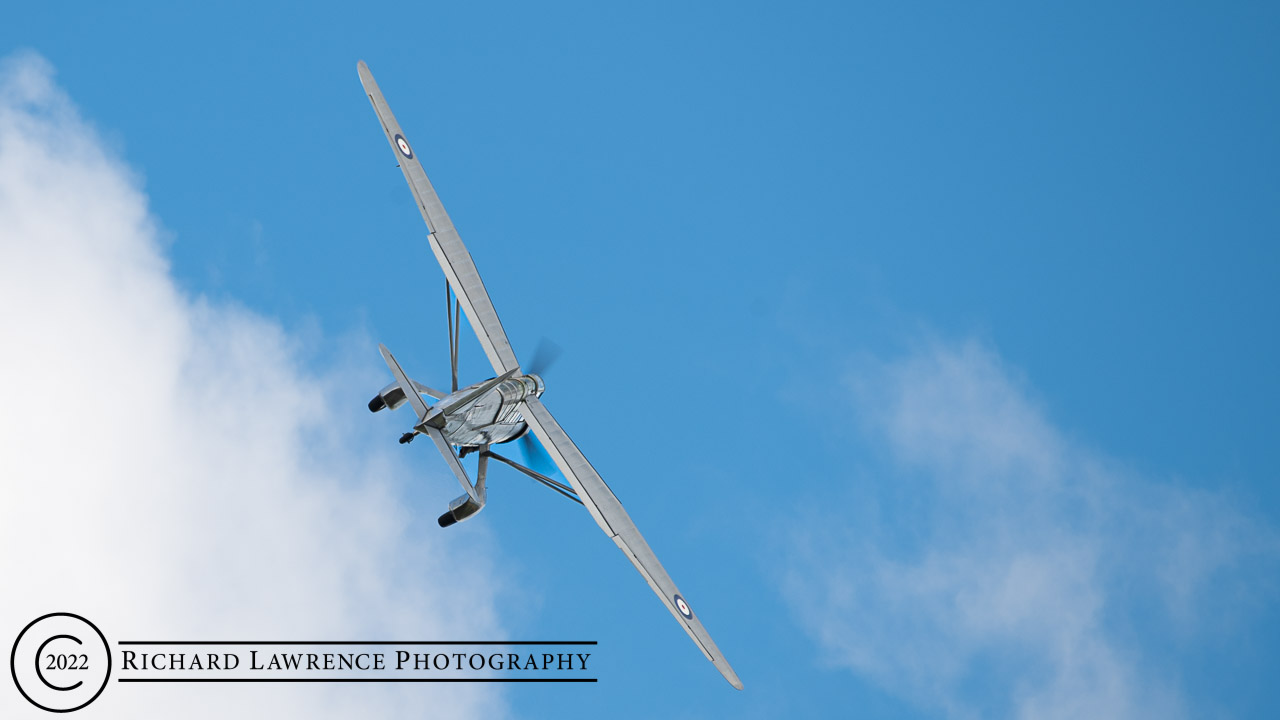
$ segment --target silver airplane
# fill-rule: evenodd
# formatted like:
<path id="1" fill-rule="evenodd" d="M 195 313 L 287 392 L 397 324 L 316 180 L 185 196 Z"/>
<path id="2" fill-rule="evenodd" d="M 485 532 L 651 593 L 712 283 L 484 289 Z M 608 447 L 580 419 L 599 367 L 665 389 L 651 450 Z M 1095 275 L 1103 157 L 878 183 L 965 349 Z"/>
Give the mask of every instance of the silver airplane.
<path id="1" fill-rule="evenodd" d="M 474 263 L 365 62 L 358 62 L 358 74 L 427 226 L 429 243 L 446 277 L 453 390 L 446 394 L 410 379 L 385 346 L 379 348 L 395 380 L 369 402 L 370 410 L 395 409 L 407 402 L 416 413 L 417 423 L 399 439 L 406 444 L 422 433 L 430 437 L 465 491 L 437 521 L 444 528 L 474 516 L 485 506 L 488 459 L 498 460 L 584 505 L 601 529 L 612 539 L 699 648 L 735 689 L 744 686 L 611 490 L 542 403 L 545 385 L 538 373 L 522 371 Z M 497 376 L 459 390 L 457 367 L 460 312 L 464 312 Z M 531 430 L 570 485 L 565 484 L 495 453 L 490 446 L 526 437 Z M 471 481 L 460 460 L 471 452 L 478 455 L 475 483 Z M 423 394 L 437 401 L 429 406 Z"/>

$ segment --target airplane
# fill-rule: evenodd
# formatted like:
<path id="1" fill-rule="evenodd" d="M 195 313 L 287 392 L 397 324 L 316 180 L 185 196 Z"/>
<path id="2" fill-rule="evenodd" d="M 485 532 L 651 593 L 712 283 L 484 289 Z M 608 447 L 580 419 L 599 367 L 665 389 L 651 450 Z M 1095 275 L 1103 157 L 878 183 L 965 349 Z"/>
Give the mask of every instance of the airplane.
<path id="1" fill-rule="evenodd" d="M 378 347 L 395 380 L 369 402 L 370 411 L 394 410 L 407 402 L 417 415 L 417 423 L 399 439 L 405 445 L 421 434 L 430 437 L 464 490 L 437 521 L 443 528 L 474 517 L 485 505 L 488 462 L 492 457 L 585 506 L 597 524 L 627 557 L 700 650 L 734 688 L 741 690 L 743 685 L 615 495 L 540 400 L 546 385 L 537 372 L 523 372 L 471 256 L 462 242 L 413 149 L 364 61 L 358 62 L 358 75 L 428 228 L 428 242 L 445 275 L 452 376 L 451 393 L 441 392 L 410 379 L 384 344 Z M 465 314 L 495 372 L 493 378 L 459 389 L 457 368 L 460 312 Z M 531 432 L 568 482 L 568 486 L 492 451 L 491 446 L 519 439 L 529 443 Z M 460 459 L 473 452 L 478 456 L 475 482 L 471 481 Z M 423 394 L 437 401 L 429 406 Z"/>

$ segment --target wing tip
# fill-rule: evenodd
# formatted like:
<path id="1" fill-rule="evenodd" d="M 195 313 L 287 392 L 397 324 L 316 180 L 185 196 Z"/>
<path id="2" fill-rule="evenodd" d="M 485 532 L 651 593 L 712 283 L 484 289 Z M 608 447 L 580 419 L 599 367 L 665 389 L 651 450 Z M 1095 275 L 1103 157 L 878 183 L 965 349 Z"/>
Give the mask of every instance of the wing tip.
<path id="1" fill-rule="evenodd" d="M 744 685 L 735 672 L 725 661 L 723 667 L 718 667 L 722 674 L 732 687 L 740 691 L 744 689 Z"/>
<path id="2" fill-rule="evenodd" d="M 359 60 L 357 64 L 357 70 L 362 84 L 367 92 L 370 90 L 369 85 L 374 82 L 372 74 L 367 64 L 363 60 Z"/>

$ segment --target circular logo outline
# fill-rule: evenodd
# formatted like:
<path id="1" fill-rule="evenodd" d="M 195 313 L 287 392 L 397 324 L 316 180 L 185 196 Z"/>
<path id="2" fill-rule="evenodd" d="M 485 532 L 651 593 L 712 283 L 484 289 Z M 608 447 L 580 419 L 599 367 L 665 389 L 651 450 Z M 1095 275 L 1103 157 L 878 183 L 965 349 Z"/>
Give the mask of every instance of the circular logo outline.
<path id="1" fill-rule="evenodd" d="M 398 133 L 394 135 L 393 140 L 399 151 L 405 158 L 410 159 L 414 157 L 413 152 L 406 138 L 401 134 Z"/>
<path id="2" fill-rule="evenodd" d="M 693 614 L 688 604 L 679 594 L 675 594 L 673 597 L 676 608 L 686 619 L 693 619 Z"/>
<path id="3" fill-rule="evenodd" d="M 54 612 L 42 616 L 28 623 L 18 635 L 13 644 L 10 657 L 11 663 L 11 675 L 17 688 L 22 696 L 33 705 L 43 710 L 56 713 L 66 713 L 80 710 L 95 701 L 102 693 L 109 682 L 112 668 L 112 655 L 108 641 L 97 626 L 82 616 L 67 612 Z M 30 629 L 38 623 L 52 617 L 67 617 L 76 619 L 89 626 L 98 636 L 106 650 L 107 669 L 100 686 L 93 696 L 83 703 L 75 707 L 64 709 L 51 708 L 41 704 L 32 698 L 23 687 L 18 678 L 16 652 L 23 638 Z M 74 689 L 80 682 L 70 688 L 59 688 L 50 684 L 43 676 L 39 667 L 39 650 L 35 658 L 37 673 L 42 682 L 55 689 L 64 690 Z M 62 635 L 47 639 L 40 647 L 41 651 L 52 639 L 69 638 L 83 645 L 80 640 L 72 636 Z"/>

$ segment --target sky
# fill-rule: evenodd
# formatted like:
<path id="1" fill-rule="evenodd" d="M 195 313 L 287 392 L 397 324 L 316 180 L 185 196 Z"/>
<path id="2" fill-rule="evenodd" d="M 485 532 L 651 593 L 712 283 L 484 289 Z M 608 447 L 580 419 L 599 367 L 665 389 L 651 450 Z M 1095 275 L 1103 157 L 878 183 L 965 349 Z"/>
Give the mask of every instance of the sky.
<path id="1" fill-rule="evenodd" d="M 0 638 L 59 608 L 87 615 L 115 637 L 407 635 L 597 639 L 595 685 L 112 688 L 82 713 L 107 718 L 262 712 L 283 716 L 630 717 L 1109 718 L 1266 717 L 1276 703 L 1280 537 L 1280 132 L 1280 10 L 1268 3 L 923 4 L 431 4 L 224 3 L 211 8 L 64 2 L 9 7 L 0 35 Z M 376 348 L 383 341 L 418 381 L 448 385 L 442 279 L 406 186 L 355 73 L 368 62 L 475 260 L 519 357 L 530 357 L 544 337 L 562 348 L 542 399 L 615 491 L 746 685 L 739 693 L 723 681 L 583 510 L 514 473 L 494 473 L 483 513 L 446 531 L 434 523 L 458 488 L 431 447 L 394 442 L 409 427 L 405 411 L 370 415 L 364 403 L 390 379 Z M 463 330 L 462 381 L 491 377 L 479 347 Z M 0 684 L 0 716 L 39 717 L 8 681 Z"/>

